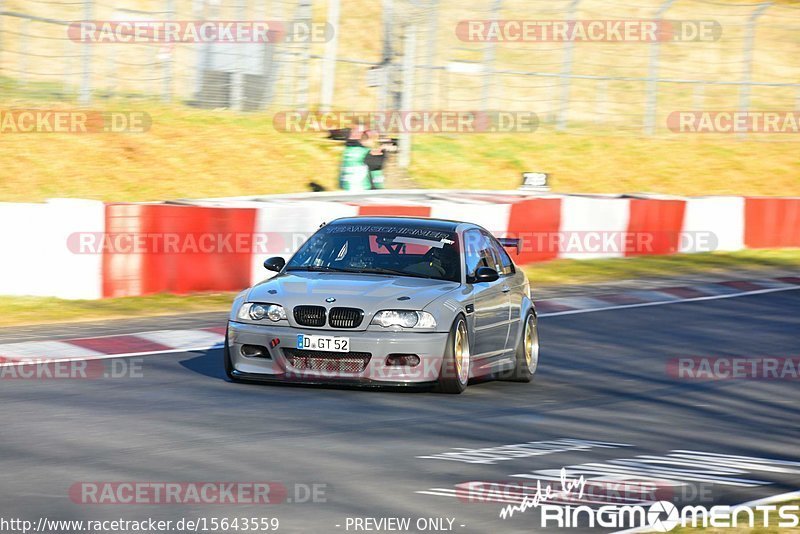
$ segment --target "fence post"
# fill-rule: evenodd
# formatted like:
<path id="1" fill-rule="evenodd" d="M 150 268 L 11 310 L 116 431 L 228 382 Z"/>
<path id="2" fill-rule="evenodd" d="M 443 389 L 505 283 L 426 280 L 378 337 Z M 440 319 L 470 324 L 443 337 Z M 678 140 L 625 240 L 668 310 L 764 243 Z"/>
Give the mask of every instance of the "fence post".
<path id="1" fill-rule="evenodd" d="M 426 100 L 425 106 L 427 110 L 431 110 L 434 93 L 434 89 L 436 85 L 436 81 L 434 77 L 434 69 L 436 61 L 437 45 L 437 39 L 439 12 L 439 0 L 430 0 L 428 5 L 432 12 L 429 14 L 426 51 L 426 77 L 427 81 Z"/>
<path id="2" fill-rule="evenodd" d="M 335 82 L 336 63 L 339 33 L 340 0 L 328 0 L 328 12 L 327 16 L 328 22 L 333 28 L 333 34 L 330 40 L 326 43 L 323 61 L 323 69 L 321 85 L 321 93 L 320 111 L 330 111 L 334 96 Z"/>
<path id="3" fill-rule="evenodd" d="M 701 83 L 695 83 L 693 89 L 693 108 L 695 111 L 699 111 L 703 108 L 704 102 L 704 94 L 705 86 Z"/>
<path id="4" fill-rule="evenodd" d="M 23 81 L 22 85 L 27 88 L 30 82 L 28 72 L 28 54 L 18 53 L 18 59 L 16 67 L 18 71 L 18 77 Z M 30 26 L 31 18 L 23 18 L 21 35 L 17 46 L 18 51 L 28 49 L 28 41 L 30 33 Z"/>
<path id="5" fill-rule="evenodd" d="M 201 96 L 203 80 L 203 73 L 205 65 L 205 58 L 208 53 L 208 43 L 200 43 L 196 45 L 194 81 L 194 97 L 199 100 Z M 205 0 L 192 0 L 192 15 L 195 21 L 205 20 Z"/>
<path id="6" fill-rule="evenodd" d="M 607 105 L 608 83 L 607 78 L 599 81 L 596 91 L 596 100 L 594 118 L 594 124 L 600 124 L 601 120 L 601 115 L 605 116 L 607 113 Z"/>
<path id="7" fill-rule="evenodd" d="M 556 128 L 560 131 L 566 130 L 567 125 L 567 116 L 569 109 L 569 104 L 573 63 L 574 43 L 571 39 L 566 39 L 564 46 L 564 51 L 562 64 L 561 81 L 561 96 Z M 568 22 L 575 22 L 575 13 L 581 0 L 572 0 L 568 7 Z"/>
<path id="8" fill-rule="evenodd" d="M 268 42 L 263 44 L 263 53 L 261 69 L 262 76 L 264 80 L 264 92 L 260 108 L 262 109 L 270 107 L 274 101 L 278 101 L 278 84 L 285 59 L 285 52 L 279 45 L 276 39 L 276 34 L 270 29 Z M 283 20 L 286 12 L 283 3 L 276 0 L 271 0 L 268 6 L 264 4 L 264 9 L 269 11 L 268 17 L 273 20 Z M 284 46 L 281 42 L 280 46 Z"/>
<path id="9" fill-rule="evenodd" d="M 173 70 L 174 60 L 174 44 L 169 43 L 165 43 L 165 45 L 169 51 L 169 53 L 164 62 L 164 76 L 162 94 L 162 101 L 167 102 L 171 101 L 172 91 Z M 173 22 L 175 18 L 175 5 L 174 0 L 166 0 L 166 19 Z"/>
<path id="10" fill-rule="evenodd" d="M 416 22 L 409 22 L 405 29 L 403 52 L 403 77 L 401 103 L 400 112 L 406 112 L 411 111 L 413 107 L 414 72 L 416 49 Z M 405 169 L 409 168 L 411 157 L 411 148 L 412 144 L 411 135 L 408 131 L 404 131 L 399 135 L 398 156 L 398 164 L 400 168 Z"/>
<path id="11" fill-rule="evenodd" d="M 231 95 L 231 108 L 237 111 L 242 111 L 244 100 L 244 73 L 245 69 L 244 62 L 244 43 L 237 43 L 230 46 L 235 47 L 234 64 L 234 69 L 231 78 L 232 82 Z M 239 0 L 236 12 L 236 18 L 240 21 L 245 21 L 247 14 L 247 8 L 248 4 L 247 0 Z"/>
<path id="12" fill-rule="evenodd" d="M 655 126 L 657 103 L 658 79 L 660 44 L 660 36 L 661 32 L 659 31 L 656 38 L 650 46 L 650 54 L 648 72 L 646 96 L 646 111 L 644 128 L 647 135 L 652 135 L 655 130 Z M 659 8 L 655 16 L 655 20 L 659 25 L 664 14 L 674 2 L 676 0 L 666 0 Z"/>
<path id="13" fill-rule="evenodd" d="M 4 10 L 4 5 L 3 0 L 0 0 L 0 68 L 2 65 L 3 39 L 3 17 L 2 13 Z"/>
<path id="14" fill-rule="evenodd" d="M 496 41 L 487 42 L 483 57 L 483 83 L 481 99 L 481 111 L 487 111 L 490 97 L 496 51 Z M 502 0 L 494 0 L 491 9 L 491 21 L 498 21 L 498 15 L 502 7 Z"/>
<path id="15" fill-rule="evenodd" d="M 381 70 L 378 92 L 378 109 L 383 111 L 390 107 L 395 103 L 389 101 L 390 89 L 390 85 L 394 79 L 392 75 L 393 61 L 393 0 L 381 0 L 382 12 L 381 10 L 383 37 Z"/>
<path id="16" fill-rule="evenodd" d="M 745 113 L 749 111 L 752 76 L 752 69 L 753 49 L 757 19 L 773 4 L 769 1 L 758 6 L 749 17 L 745 31 L 743 47 L 743 73 L 742 84 L 740 85 L 739 104 L 739 111 Z M 738 136 L 742 138 L 747 136 L 746 132 L 738 132 Z"/>
<path id="17" fill-rule="evenodd" d="M 88 42 L 84 42 L 82 48 L 82 78 L 79 99 L 79 103 L 83 105 L 89 104 L 91 100 L 91 44 Z M 93 17 L 93 0 L 84 0 L 84 12 L 83 17 L 85 21 L 90 21 Z"/>
<path id="18" fill-rule="evenodd" d="M 298 7 L 298 22 L 305 25 L 309 32 L 307 39 L 300 43 L 300 48 L 298 68 L 298 77 L 295 103 L 299 109 L 308 109 L 309 68 L 311 47 L 312 23 L 312 4 L 311 0 L 300 0 Z"/>

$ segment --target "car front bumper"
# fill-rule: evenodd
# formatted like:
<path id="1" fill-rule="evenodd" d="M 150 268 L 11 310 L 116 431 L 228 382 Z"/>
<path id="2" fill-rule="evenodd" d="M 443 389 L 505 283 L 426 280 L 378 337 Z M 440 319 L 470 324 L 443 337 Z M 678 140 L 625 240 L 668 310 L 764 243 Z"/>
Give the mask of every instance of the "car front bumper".
<path id="1" fill-rule="evenodd" d="M 439 377 L 448 336 L 446 332 L 419 332 L 327 330 L 309 329 L 282 326 L 258 325 L 230 322 L 228 326 L 228 348 L 235 376 L 250 380 L 313 384 L 347 384 L 365 386 L 401 386 L 434 384 Z M 370 353 L 369 360 L 363 370 L 351 372 L 339 369 L 334 362 L 329 369 L 313 370 L 293 366 L 285 349 L 295 349 L 298 334 L 324 335 L 350 338 L 350 353 Z M 415 367 L 386 365 L 387 357 L 392 354 L 416 354 L 421 360 Z M 245 356 L 242 351 L 243 345 L 254 345 L 266 348 L 268 356 Z M 342 353 L 341 357 L 347 357 L 347 353 Z M 277 339 L 277 345 L 272 346 Z"/>

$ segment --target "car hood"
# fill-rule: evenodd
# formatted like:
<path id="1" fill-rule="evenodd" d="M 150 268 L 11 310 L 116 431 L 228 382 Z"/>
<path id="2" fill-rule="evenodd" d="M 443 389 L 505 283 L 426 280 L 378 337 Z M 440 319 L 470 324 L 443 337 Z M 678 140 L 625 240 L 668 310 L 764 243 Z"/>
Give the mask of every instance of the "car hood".
<path id="1" fill-rule="evenodd" d="M 247 297 L 248 301 L 282 304 L 287 309 L 287 313 L 291 314 L 291 309 L 298 305 L 319 305 L 327 307 L 351 307 L 363 309 L 366 317 L 370 317 L 376 312 L 383 309 L 409 309 L 422 310 L 425 306 L 444 293 L 458 288 L 460 284 L 456 282 L 420 278 L 385 275 L 324 272 L 294 272 L 280 274 L 253 287 Z M 325 300 L 331 298 L 336 300 L 332 303 Z"/>

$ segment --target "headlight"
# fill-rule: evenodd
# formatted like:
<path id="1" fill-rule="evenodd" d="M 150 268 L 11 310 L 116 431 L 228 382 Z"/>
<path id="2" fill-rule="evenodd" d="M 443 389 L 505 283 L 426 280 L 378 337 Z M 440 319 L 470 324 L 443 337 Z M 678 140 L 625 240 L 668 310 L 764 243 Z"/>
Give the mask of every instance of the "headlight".
<path id="1" fill-rule="evenodd" d="M 244 320 L 256 320 L 256 321 L 264 319 L 265 317 L 274 322 L 286 319 L 285 309 L 279 305 L 274 304 L 244 303 L 240 309 L 237 315 L 238 318 Z"/>
<path id="2" fill-rule="evenodd" d="M 405 328 L 433 328 L 437 325 L 434 318 L 430 313 L 422 311 L 392 310 L 384 310 L 375 314 L 370 324 L 386 327 L 399 326 Z"/>

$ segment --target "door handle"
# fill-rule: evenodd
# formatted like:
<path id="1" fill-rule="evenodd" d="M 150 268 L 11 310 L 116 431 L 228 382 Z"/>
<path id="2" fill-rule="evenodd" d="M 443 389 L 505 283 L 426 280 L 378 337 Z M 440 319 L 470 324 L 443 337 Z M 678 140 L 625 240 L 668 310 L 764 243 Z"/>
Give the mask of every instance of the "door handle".
<path id="1" fill-rule="evenodd" d="M 510 287 L 508 285 L 504 285 L 502 288 L 502 292 L 506 293 L 510 291 Z"/>

